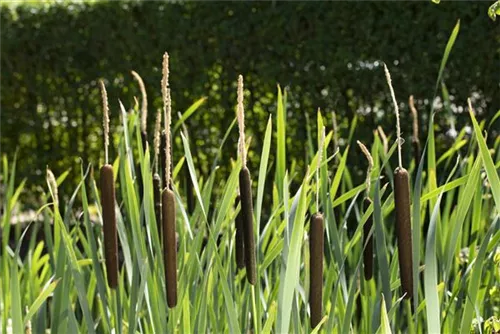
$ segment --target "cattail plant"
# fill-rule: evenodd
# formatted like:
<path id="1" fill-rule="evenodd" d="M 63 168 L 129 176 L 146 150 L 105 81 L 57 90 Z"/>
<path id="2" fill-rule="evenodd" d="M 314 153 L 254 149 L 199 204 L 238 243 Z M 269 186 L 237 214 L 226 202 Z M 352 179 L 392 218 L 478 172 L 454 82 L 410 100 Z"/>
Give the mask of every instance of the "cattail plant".
<path id="1" fill-rule="evenodd" d="M 323 126 L 318 151 L 318 161 L 316 171 L 317 184 L 316 191 L 316 206 L 317 212 L 312 215 L 310 222 L 309 244 L 310 248 L 310 288 L 309 295 L 310 321 L 311 327 L 314 328 L 320 323 L 322 316 L 322 303 L 323 281 L 323 268 L 324 246 L 324 219 L 322 214 L 319 209 L 319 186 L 320 180 L 319 173 L 323 151 L 323 147 L 325 135 L 325 130 Z"/>
<path id="2" fill-rule="evenodd" d="M 118 284 L 118 256 L 117 233 L 115 210 L 115 194 L 113 170 L 112 165 L 109 164 L 108 159 L 109 133 L 109 108 L 107 94 L 103 81 L 101 79 L 100 83 L 103 105 L 103 128 L 104 136 L 105 158 L 105 164 L 101 167 L 100 174 L 100 181 L 101 199 L 103 223 L 105 254 L 105 261 L 107 274 L 108 284 L 110 288 L 116 288 Z"/>
<path id="3" fill-rule="evenodd" d="M 236 256 L 236 264 L 238 269 L 242 269 L 245 265 L 244 241 L 244 235 L 243 224 L 242 213 L 241 208 L 235 219 L 236 225 L 235 250 Z M 235 209 L 240 203 L 240 195 L 237 195 L 235 202 Z"/>
<path id="4" fill-rule="evenodd" d="M 398 249 L 401 281 L 402 290 L 406 298 L 411 298 L 413 294 L 412 257 L 412 245 L 411 226 L 410 205 L 409 176 L 408 172 L 402 165 L 401 147 L 402 145 L 401 133 L 398 107 L 391 81 L 391 76 L 385 64 L 384 68 L 387 82 L 390 90 L 392 101 L 394 105 L 396 117 L 397 136 L 398 146 L 398 166 L 394 172 L 394 196 L 396 219 L 396 229 Z"/>
<path id="5" fill-rule="evenodd" d="M 251 181 L 251 176 L 246 164 L 246 151 L 245 144 L 244 121 L 243 92 L 243 78 L 240 74 L 238 78 L 237 95 L 237 114 L 239 129 L 239 136 L 238 149 L 242 162 L 242 168 L 239 175 L 240 198 L 241 208 L 241 213 L 243 224 L 244 246 L 245 256 L 244 254 L 248 282 L 253 285 L 256 283 L 256 265 L 255 244 L 253 226 L 253 207 Z"/>
<path id="6" fill-rule="evenodd" d="M 131 73 L 134 78 L 138 83 L 141 93 L 142 97 L 141 110 L 141 136 L 143 148 L 144 150 L 146 149 L 147 141 L 147 106 L 148 108 L 147 96 L 145 87 L 144 83 L 142 79 L 138 73 L 134 71 L 131 71 Z"/>
<path id="7" fill-rule="evenodd" d="M 162 216 L 163 238 L 164 263 L 165 269 L 165 276 L 167 295 L 167 303 L 170 308 L 175 307 L 177 303 L 177 264 L 176 259 L 177 255 L 175 226 L 176 220 L 176 215 L 175 196 L 173 192 L 170 188 L 171 184 L 171 147 L 170 143 L 171 109 L 171 105 L 170 90 L 168 80 L 169 69 L 168 68 L 168 62 L 169 58 L 168 53 L 164 53 L 162 71 L 163 75 L 161 83 L 163 101 L 164 107 L 163 106 L 165 133 L 165 150 L 164 183 L 165 185 L 162 196 Z"/>
<path id="8" fill-rule="evenodd" d="M 369 234 L 373 224 L 372 217 L 373 216 L 369 216 L 363 227 L 363 231 L 364 241 L 365 246 L 363 254 L 364 272 L 364 276 L 366 280 L 370 280 L 373 276 L 373 242 L 372 238 Z M 373 166 L 373 159 L 369 151 L 364 144 L 357 140 L 357 144 L 358 144 L 362 152 L 368 160 L 368 166 L 366 174 L 366 182 L 365 180 L 366 190 L 365 197 L 363 201 L 363 210 L 366 212 L 371 204 L 372 202 L 370 198 L 371 178 L 371 173 Z"/>
<path id="9" fill-rule="evenodd" d="M 415 164 L 416 168 L 417 168 L 420 162 L 421 152 L 421 147 L 419 139 L 419 130 L 418 113 L 416 108 L 415 108 L 413 95 L 412 94 L 409 98 L 409 106 L 412 114 L 413 122 L 412 126 L 413 128 L 412 142 L 414 157 Z"/>

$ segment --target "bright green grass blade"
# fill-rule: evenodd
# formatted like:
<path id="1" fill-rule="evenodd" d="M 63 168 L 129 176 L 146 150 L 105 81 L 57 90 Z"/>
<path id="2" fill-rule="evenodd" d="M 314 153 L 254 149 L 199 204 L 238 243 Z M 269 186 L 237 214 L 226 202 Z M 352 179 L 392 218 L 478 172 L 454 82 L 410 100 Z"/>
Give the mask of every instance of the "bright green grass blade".
<path id="1" fill-rule="evenodd" d="M 280 333 L 289 333 L 290 318 L 292 309 L 292 304 L 295 294 L 295 288 L 299 282 L 300 262 L 304 228 L 304 219 L 307 208 L 306 198 L 308 190 L 307 175 L 297 195 L 299 198 L 297 209 L 295 213 L 295 218 L 293 222 L 293 228 L 291 236 L 290 245 L 288 252 L 287 262 L 285 275 L 283 283 L 283 300 L 278 305 L 278 312 L 281 316 L 278 316 L 278 329 Z"/>
<path id="2" fill-rule="evenodd" d="M 438 198 L 434 207 L 430 221 L 426 240 L 425 257 L 424 286 L 425 296 L 426 300 L 427 330 L 430 333 L 439 333 L 441 324 L 440 319 L 440 311 L 438 291 L 438 273 L 436 253 L 436 237 L 438 218 L 441 200 L 443 196 L 442 192 Z M 447 182 L 451 179 L 458 165 L 458 160 L 457 164 L 449 175 Z"/>
<path id="3" fill-rule="evenodd" d="M 494 201 L 496 205 L 497 211 L 500 211 L 500 179 L 496 170 L 491 156 L 488 149 L 485 139 L 482 134 L 479 126 L 474 115 L 473 110 L 469 107 L 469 112 L 473 125 L 480 152 L 486 172 L 487 177 L 490 183 L 492 193 Z"/>
<path id="4" fill-rule="evenodd" d="M 354 272 L 351 278 L 351 283 L 348 296 L 346 310 L 343 321 L 342 329 L 341 333 L 346 334 L 350 333 L 351 325 L 351 320 L 353 312 L 355 301 L 355 293 L 357 289 L 358 281 L 358 276 L 361 265 L 363 258 L 364 257 L 360 256 Z"/>
<path id="5" fill-rule="evenodd" d="M 333 201 L 333 199 L 335 199 L 340 183 L 342 180 L 342 176 L 345 169 L 348 154 L 349 150 L 349 146 L 348 145 L 341 158 L 331 186 L 330 191 L 330 195 Z"/>
<path id="6" fill-rule="evenodd" d="M 387 311 L 384 295 L 382 293 L 381 300 L 380 325 L 379 329 L 377 330 L 377 334 L 392 334 L 388 316 Z"/>
<path id="7" fill-rule="evenodd" d="M 179 128 L 196 110 L 206 101 L 206 97 L 202 97 L 196 101 L 183 113 L 181 118 L 174 125 L 172 133 L 175 133 Z"/>
<path id="8" fill-rule="evenodd" d="M 464 139 L 462 140 L 460 140 L 453 143 L 453 146 L 440 156 L 437 162 L 436 163 L 437 166 L 452 156 L 464 146 L 467 144 L 468 140 Z"/>
<path id="9" fill-rule="evenodd" d="M 380 193 L 380 180 L 377 180 L 374 190 L 374 201 L 373 205 L 374 209 L 373 216 L 375 228 L 375 238 L 376 256 L 379 266 L 379 270 L 382 282 L 382 289 L 384 298 L 387 302 L 387 308 L 390 309 L 392 305 L 392 295 L 390 285 L 390 276 L 389 265 L 387 257 L 388 252 L 386 246 L 381 204 Z"/>
<path id="10" fill-rule="evenodd" d="M 433 200 L 439 196 L 442 192 L 444 193 L 448 192 L 448 191 L 466 184 L 469 175 L 465 175 L 450 182 L 445 184 L 445 185 L 438 187 L 437 187 L 433 190 L 428 192 L 421 196 L 420 201 L 420 205 L 423 205 L 427 201 Z"/>
<path id="11" fill-rule="evenodd" d="M 420 250 L 421 218 L 421 203 L 420 203 L 422 183 L 422 174 L 424 162 L 424 159 L 421 159 L 418 168 L 415 180 L 413 196 L 412 217 L 412 259 L 413 265 L 412 269 L 413 281 L 413 306 L 414 310 L 417 310 L 418 304 L 419 270 L 420 260 Z M 418 332 L 418 315 L 416 311 L 414 313 L 414 327 Z M 422 155 L 425 155 L 427 146 L 423 149 Z"/>
<path id="12" fill-rule="evenodd" d="M 450 269 L 457 245 L 458 237 L 464 223 L 477 187 L 477 183 L 479 182 L 481 162 L 481 158 L 477 157 L 471 172 L 469 173 L 466 184 L 462 193 L 462 195 L 459 199 L 457 205 L 457 212 L 451 223 L 452 232 L 448 241 L 447 241 L 446 273 L 448 273 Z"/>
<path id="13" fill-rule="evenodd" d="M 265 185 L 267 172 L 268 160 L 270 151 L 272 131 L 272 116 L 269 116 L 263 143 L 263 147 L 260 162 L 258 182 L 257 195 L 255 206 L 256 217 L 257 225 L 257 231 L 260 231 L 260 227 L 262 206 Z"/>
<path id="14" fill-rule="evenodd" d="M 441 62 L 439 70 L 438 77 L 435 88 L 435 95 L 437 94 L 438 88 L 439 87 L 441 83 L 444 70 L 448 59 L 454 44 L 459 32 L 460 28 L 460 20 L 458 20 L 450 36 L 446 46 L 445 49 Z M 432 115 L 432 110 L 431 113 Z"/>
<path id="15" fill-rule="evenodd" d="M 276 318 L 277 309 L 277 305 L 276 301 L 274 301 L 270 304 L 272 305 L 269 307 L 268 317 L 266 321 L 262 330 L 262 333 L 271 333 L 272 331 L 272 326 Z"/>
<path id="16" fill-rule="evenodd" d="M 349 146 L 352 141 L 353 136 L 356 129 L 357 128 L 358 116 L 356 113 L 355 115 L 350 124 L 351 124 L 349 132 L 348 140 Z"/>
<path id="17" fill-rule="evenodd" d="M 11 311 L 12 329 L 13 333 L 24 333 L 24 328 L 22 316 L 22 305 L 20 288 L 19 283 L 19 277 L 17 260 L 19 253 L 19 243 L 15 253 L 15 258 L 12 260 L 11 265 L 10 291 L 11 295 Z"/>
<path id="18" fill-rule="evenodd" d="M 280 86 L 278 84 L 277 109 L 277 143 L 276 180 L 275 180 L 278 190 L 279 197 L 283 194 L 283 188 L 288 185 L 284 185 L 283 183 L 286 167 L 286 115 L 284 103 Z"/>
<path id="19" fill-rule="evenodd" d="M 470 333 L 471 329 L 472 319 L 474 315 L 474 311 L 479 289 L 481 285 L 481 277 L 488 243 L 495 228 L 499 228 L 496 224 L 492 224 L 489 229 L 482 243 L 479 251 L 476 258 L 469 282 L 467 293 L 466 303 L 462 318 L 461 325 L 461 334 L 465 334 Z"/>
<path id="20" fill-rule="evenodd" d="M 33 316 L 38 311 L 41 306 L 47 299 L 57 286 L 60 280 L 60 279 L 54 281 L 50 280 L 46 283 L 38 297 L 35 300 L 28 309 L 28 311 L 24 319 L 24 326 L 26 326 Z"/>
<path id="21" fill-rule="evenodd" d="M 488 129 L 491 128 L 492 124 L 499 118 L 500 118 L 500 108 L 495 114 L 488 124 Z"/>
<path id="22" fill-rule="evenodd" d="M 201 208 L 205 221 L 207 220 L 207 214 L 203 203 L 203 199 L 201 195 L 197 179 L 193 161 L 190 150 L 188 141 L 185 136 L 181 132 L 181 136 L 184 148 L 185 155 L 191 177 L 192 183 L 195 190 L 196 196 L 198 200 L 198 202 Z"/>

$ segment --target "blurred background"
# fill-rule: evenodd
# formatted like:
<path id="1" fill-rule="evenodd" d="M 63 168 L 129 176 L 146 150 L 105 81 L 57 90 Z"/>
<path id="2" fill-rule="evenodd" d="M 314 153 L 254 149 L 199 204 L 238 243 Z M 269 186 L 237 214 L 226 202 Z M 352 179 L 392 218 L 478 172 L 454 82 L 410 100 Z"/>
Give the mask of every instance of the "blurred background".
<path id="1" fill-rule="evenodd" d="M 46 2 L 3 4 L 1 9 L 1 149 L 11 160 L 17 150 L 19 178 L 28 177 L 28 187 L 45 186 L 45 169 L 47 165 L 58 175 L 71 168 L 68 179 L 63 185 L 68 196 L 80 178 L 80 163 L 99 165 L 103 162 L 102 112 L 97 80 L 101 78 L 106 81 L 111 111 L 111 130 L 120 126 L 118 98 L 128 107 L 134 106 L 134 96 L 140 99 L 140 90 L 129 71 L 136 70 L 145 81 L 149 106 L 148 127 L 151 141 L 156 109 L 162 105 L 160 87 L 162 53 L 169 51 L 174 120 L 194 102 L 202 97 L 208 98 L 187 122 L 196 167 L 202 176 L 208 174 L 222 137 L 235 116 L 237 74 L 245 77 L 246 134 L 252 137 L 249 158 L 249 168 L 257 170 L 264 131 L 269 115 L 275 113 L 277 84 L 287 90 L 287 135 L 290 163 L 295 162 L 300 170 L 307 160 L 307 125 L 315 129 L 317 108 L 321 109 L 331 131 L 333 110 L 337 115 L 341 150 L 347 145 L 350 124 L 357 114 L 357 127 L 353 137 L 364 142 L 372 142 L 374 129 L 380 125 L 388 135 L 395 130 L 395 118 L 382 66 L 385 61 L 391 72 L 396 95 L 400 104 L 403 135 L 406 139 L 405 164 L 410 162 L 411 117 L 407 104 L 409 95 L 414 94 L 420 115 L 421 139 L 424 144 L 431 103 L 437 110 L 437 146 L 442 151 L 447 148 L 461 128 L 470 121 L 465 104 L 470 96 L 480 119 L 491 119 L 500 106 L 500 25 L 486 14 L 492 2 L 441 2 L 438 6 L 430 1 L 412 2 L 316 2 L 312 3 L 298 2 L 123 2 L 108 2 Z M 448 38 L 460 18 L 460 30 L 445 71 L 443 87 L 438 87 L 438 98 L 432 102 L 440 63 Z M 230 158 L 236 158 L 237 129 L 235 127 L 220 161 L 222 171 L 231 168 Z M 348 156 L 354 172 L 357 167 L 361 183 L 365 161 L 354 146 Z M 174 159 L 178 159 L 183 153 L 179 134 L 175 136 Z M 489 134 L 494 138 L 499 135 L 498 127 Z M 110 155 L 116 158 L 116 151 L 111 147 Z"/>

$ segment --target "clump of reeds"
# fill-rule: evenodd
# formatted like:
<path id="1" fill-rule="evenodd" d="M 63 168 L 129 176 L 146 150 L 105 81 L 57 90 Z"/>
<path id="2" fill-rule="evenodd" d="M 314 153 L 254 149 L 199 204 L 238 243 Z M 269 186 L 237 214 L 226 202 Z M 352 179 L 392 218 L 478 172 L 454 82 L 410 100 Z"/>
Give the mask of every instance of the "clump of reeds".
<path id="1" fill-rule="evenodd" d="M 170 142 L 171 110 L 171 105 L 170 90 L 168 80 L 168 53 L 164 53 L 162 71 L 163 75 L 161 83 L 162 89 L 164 121 L 165 131 L 165 168 L 164 183 L 165 185 L 162 196 L 162 216 L 163 238 L 164 263 L 165 269 L 165 276 L 167 295 L 167 303 L 170 308 L 175 307 L 177 303 L 177 263 L 176 259 L 177 255 L 175 226 L 176 220 L 176 214 L 175 197 L 174 192 L 170 189 L 171 183 L 171 148 Z"/>
<path id="2" fill-rule="evenodd" d="M 419 137 L 419 130 L 418 113 L 416 108 L 415 108 L 413 96 L 412 94 L 409 98 L 409 105 L 412 115 L 413 121 L 412 125 L 413 131 L 412 138 L 412 142 L 414 157 L 415 165 L 417 169 L 420 162 L 421 152 L 421 147 Z"/>
<path id="3" fill-rule="evenodd" d="M 238 269 L 242 269 L 245 265 L 244 241 L 244 233 L 242 215 L 241 207 L 235 219 L 236 225 L 235 247 L 236 259 L 236 264 Z M 240 195 L 237 195 L 235 202 L 235 209 L 240 203 Z"/>
<path id="4" fill-rule="evenodd" d="M 309 246 L 310 248 L 310 288 L 309 295 L 310 319 L 311 327 L 314 328 L 320 323 L 322 316 L 322 303 L 323 281 L 323 268 L 324 246 L 324 221 L 323 216 L 319 209 L 319 187 L 320 179 L 319 174 L 321 162 L 323 154 L 323 149 L 325 134 L 325 130 L 323 126 L 318 151 L 318 159 L 316 171 L 316 208 L 317 212 L 313 214 L 310 220 Z"/>
<path id="5" fill-rule="evenodd" d="M 105 164 L 101 167 L 100 174 L 100 181 L 101 199 L 104 237 L 105 253 L 105 260 L 108 284 L 110 288 L 116 288 L 118 284 L 118 256 L 117 233 L 115 211 L 115 194 L 113 170 L 112 166 L 108 162 L 109 130 L 109 110 L 107 94 L 103 81 L 101 79 L 100 83 L 103 105 L 103 125 L 104 135 L 105 157 Z"/>
<path id="6" fill-rule="evenodd" d="M 365 246 L 363 254 L 364 276 L 366 280 L 370 280 L 373 276 L 373 240 L 370 235 L 370 231 L 373 225 L 372 216 L 370 215 L 365 223 L 363 227 L 363 231 L 364 241 Z M 371 173 L 373 166 L 373 159 L 369 151 L 364 144 L 359 141 L 356 141 L 368 161 L 368 166 L 366 174 L 366 179 L 365 183 L 366 187 L 365 197 L 363 201 L 363 209 L 365 213 L 367 211 L 372 202 L 370 198 L 371 178 Z"/>
<path id="7" fill-rule="evenodd" d="M 411 298 L 413 295 L 412 257 L 412 245 L 411 226 L 410 203 L 409 180 L 409 175 L 407 170 L 403 168 L 402 164 L 401 149 L 402 143 L 398 107 L 391 81 L 390 73 L 384 63 L 384 68 L 396 114 L 397 137 L 398 145 L 398 159 L 399 165 L 394 172 L 394 197 L 396 217 L 396 229 L 398 248 L 400 273 L 402 290 L 406 298 Z"/>
<path id="8" fill-rule="evenodd" d="M 245 144 L 244 121 L 243 92 L 243 78 L 240 74 L 238 78 L 237 95 L 237 114 L 239 129 L 239 136 L 238 149 L 242 162 L 242 168 L 239 175 L 240 198 L 242 222 L 243 222 L 244 248 L 245 253 L 244 257 L 246 266 L 247 276 L 248 282 L 253 285 L 256 283 L 256 265 L 255 244 L 253 226 L 253 206 L 251 182 L 251 176 L 246 164 L 246 153 Z"/>
<path id="9" fill-rule="evenodd" d="M 131 71 L 131 73 L 134 78 L 138 83 L 141 93 L 142 97 L 141 110 L 141 136 L 143 148 L 144 150 L 146 149 L 147 141 L 147 110 L 148 106 L 147 97 L 146 91 L 144 83 L 142 79 L 138 73 L 134 71 Z"/>

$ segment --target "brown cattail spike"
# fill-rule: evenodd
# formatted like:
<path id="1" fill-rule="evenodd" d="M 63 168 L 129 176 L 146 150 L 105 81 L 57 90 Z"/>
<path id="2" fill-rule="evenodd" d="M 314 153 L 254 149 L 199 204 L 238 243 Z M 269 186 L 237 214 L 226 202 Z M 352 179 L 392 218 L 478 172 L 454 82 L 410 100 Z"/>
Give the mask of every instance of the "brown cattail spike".
<path id="1" fill-rule="evenodd" d="M 162 216 L 162 211 L 161 200 L 162 202 L 161 193 L 161 179 L 157 172 L 155 173 L 153 177 L 153 188 L 154 200 L 155 214 L 157 226 L 157 231 L 161 242 L 162 228 L 161 230 L 162 222 L 161 218 Z"/>
<path id="2" fill-rule="evenodd" d="M 256 282 L 256 265 L 255 244 L 253 226 L 253 204 L 252 197 L 251 178 L 250 173 L 247 167 L 243 167 L 240 172 L 239 177 L 240 194 L 241 204 L 241 212 L 243 224 L 244 238 L 245 261 L 247 273 L 247 278 L 250 284 L 254 285 Z"/>
<path id="3" fill-rule="evenodd" d="M 116 288 L 118 284 L 118 262 L 117 255 L 118 251 L 117 240 L 117 233 L 115 211 L 115 193 L 114 184 L 113 169 L 111 165 L 107 164 L 100 169 L 100 177 L 101 199 L 103 223 L 105 254 L 105 261 L 107 274 L 108 284 L 110 288 Z"/>
<path id="4" fill-rule="evenodd" d="M 236 259 L 237 268 L 242 269 L 245 265 L 244 241 L 244 233 L 242 215 L 242 210 L 240 209 L 235 219 L 236 227 L 235 247 Z M 235 207 L 237 207 L 240 202 L 240 195 L 237 195 L 235 202 Z"/>
<path id="5" fill-rule="evenodd" d="M 323 280 L 323 264 L 324 242 L 324 221 L 321 213 L 316 213 L 311 217 L 309 242 L 310 248 L 310 284 L 309 301 L 311 321 L 311 327 L 314 328 L 320 323 L 322 316 L 322 302 Z"/>
<path id="6" fill-rule="evenodd" d="M 373 224 L 372 217 L 373 216 L 369 216 L 363 227 L 364 243 L 362 244 L 366 245 L 364 249 L 363 255 L 364 271 L 364 276 L 366 280 L 370 280 L 373 276 L 373 238 L 369 234 Z M 369 198 L 364 198 L 364 211 L 367 211 L 372 202 Z"/>
<path id="7" fill-rule="evenodd" d="M 170 308 L 176 307 L 177 302 L 177 266 L 176 259 L 177 255 L 176 244 L 176 234 L 175 230 L 176 218 L 175 195 L 170 189 L 164 189 L 162 197 L 162 214 L 163 236 L 164 268 L 165 266 L 165 278 L 167 294 L 167 303 Z"/>
<path id="8" fill-rule="evenodd" d="M 395 187 L 394 191 L 396 220 L 396 229 L 399 258 L 400 273 L 402 290 L 406 294 L 405 298 L 411 298 L 413 294 L 412 257 L 412 246 L 411 227 L 410 204 L 409 179 L 407 169 L 397 167 L 394 173 L 394 183 Z"/>

